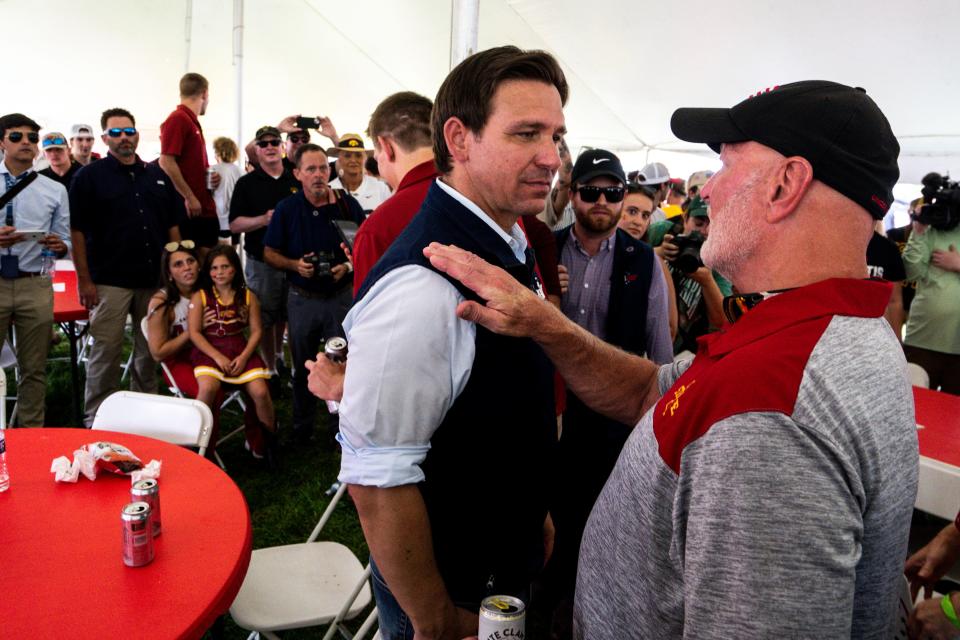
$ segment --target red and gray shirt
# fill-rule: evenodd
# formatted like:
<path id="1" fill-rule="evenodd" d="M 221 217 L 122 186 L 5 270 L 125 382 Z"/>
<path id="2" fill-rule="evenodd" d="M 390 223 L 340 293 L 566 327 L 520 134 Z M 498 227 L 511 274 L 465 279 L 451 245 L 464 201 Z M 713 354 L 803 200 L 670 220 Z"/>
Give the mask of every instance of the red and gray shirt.
<path id="1" fill-rule="evenodd" d="M 903 354 L 883 315 L 892 289 L 888 283 L 834 278 L 768 298 L 733 325 L 703 338 L 695 361 L 664 366 L 658 375 L 663 398 L 637 424 L 592 512 L 582 543 L 576 593 L 575 625 L 577 638 L 887 638 L 893 625 L 917 484 L 918 454 L 913 403 Z"/>

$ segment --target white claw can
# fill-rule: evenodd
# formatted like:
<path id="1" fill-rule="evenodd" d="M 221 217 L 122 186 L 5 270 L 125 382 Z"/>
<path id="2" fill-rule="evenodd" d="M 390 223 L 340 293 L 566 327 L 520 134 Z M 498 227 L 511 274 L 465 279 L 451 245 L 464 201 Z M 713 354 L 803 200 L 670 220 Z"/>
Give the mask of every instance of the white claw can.
<path id="1" fill-rule="evenodd" d="M 523 640 L 525 636 L 525 605 L 523 601 L 517 598 L 509 596 L 491 596 L 482 600 L 479 615 L 479 640 Z"/>

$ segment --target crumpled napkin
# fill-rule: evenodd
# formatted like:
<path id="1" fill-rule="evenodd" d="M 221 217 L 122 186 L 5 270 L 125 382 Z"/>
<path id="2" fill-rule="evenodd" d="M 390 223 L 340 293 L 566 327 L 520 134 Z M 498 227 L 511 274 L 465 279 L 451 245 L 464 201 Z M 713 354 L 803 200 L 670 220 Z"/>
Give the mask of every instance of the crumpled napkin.
<path id="1" fill-rule="evenodd" d="M 98 470 L 96 456 L 84 447 L 74 451 L 74 457 L 72 461 L 65 456 L 56 457 L 52 462 L 50 471 L 55 474 L 55 481 L 77 483 L 80 473 L 92 481 L 96 479 Z M 162 461 L 152 460 L 140 469 L 130 472 L 131 482 L 135 482 L 144 479 L 156 479 L 160 477 Z"/>

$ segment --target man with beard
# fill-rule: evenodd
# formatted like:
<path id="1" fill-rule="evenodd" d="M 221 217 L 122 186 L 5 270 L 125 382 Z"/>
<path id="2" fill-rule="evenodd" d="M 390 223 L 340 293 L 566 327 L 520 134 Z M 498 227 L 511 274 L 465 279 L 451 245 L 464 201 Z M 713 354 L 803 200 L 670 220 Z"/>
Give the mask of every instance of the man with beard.
<path id="1" fill-rule="evenodd" d="M 893 636 L 917 481 L 917 437 L 904 355 L 883 316 L 892 285 L 867 279 L 866 250 L 875 220 L 882 218 L 893 199 L 899 146 L 884 115 L 863 90 L 823 81 L 806 81 L 761 91 L 730 109 L 680 109 L 673 114 L 672 130 L 682 140 L 707 143 L 721 155 L 722 167 L 700 192 L 712 207 L 712 232 L 703 249 L 704 262 L 730 277 L 741 294 L 731 307 L 732 325 L 704 339 L 695 360 L 661 367 L 605 344 L 530 295 L 503 272 L 455 247 L 429 246 L 431 263 L 477 292 L 479 299 L 459 306 L 458 315 L 510 336 L 533 336 L 585 404 L 621 422 L 636 424 L 592 512 L 581 543 L 575 607 L 575 637 L 599 640 L 624 638 L 877 638 Z M 808 261 L 784 258 L 811 253 Z"/>
<path id="2" fill-rule="evenodd" d="M 668 311 L 668 292 L 663 272 L 652 249 L 617 227 L 622 213 L 626 179 L 619 157 L 608 151 L 594 148 L 581 154 L 572 169 L 570 196 L 575 215 L 574 224 L 556 232 L 560 262 L 569 272 L 569 287 L 560 304 L 565 315 L 590 333 L 629 352 L 644 356 L 661 365 L 673 360 Z M 541 582 L 552 594 L 546 598 L 557 606 L 553 630 L 561 637 L 569 637 L 579 542 L 589 513 L 633 426 L 607 419 L 586 407 L 575 393 L 568 393 L 559 447 L 559 470 L 550 507 L 556 529 L 555 551 Z"/>
<path id="3" fill-rule="evenodd" d="M 300 147 L 295 158 L 294 176 L 301 182 L 301 191 L 279 202 L 271 218 L 263 241 L 265 262 L 275 269 L 285 271 L 289 286 L 287 306 L 289 337 L 294 367 L 293 389 L 294 401 L 294 433 L 299 440 L 307 440 L 311 437 L 316 416 L 316 398 L 307 390 L 307 374 L 304 364 L 308 358 L 313 358 L 325 339 L 343 334 L 342 322 L 352 300 L 352 267 L 340 245 L 343 239 L 334 220 L 346 220 L 359 224 L 363 219 L 362 209 L 351 196 L 329 186 L 329 165 L 322 147 L 309 143 Z"/>
<path id="4" fill-rule="evenodd" d="M 198 116 L 204 115 L 209 103 L 209 83 L 201 74 L 187 73 L 180 80 L 180 103 L 160 127 L 161 151 L 159 165 L 172 181 L 174 186 L 184 199 L 188 217 L 180 228 L 184 237 L 196 241 L 202 262 L 205 251 L 217 244 L 219 235 L 219 221 L 211 190 L 207 188 L 206 176 L 209 165 L 204 137 Z M 214 190 L 219 184 L 219 175 L 214 173 L 211 179 Z"/>
<path id="5" fill-rule="evenodd" d="M 183 204 L 167 175 L 157 165 L 144 163 L 136 154 L 139 138 L 133 115 L 125 109 L 114 108 L 104 111 L 101 118 L 102 140 L 110 150 L 106 157 L 81 169 L 76 175 L 70 192 L 72 237 L 80 300 L 90 311 L 89 333 L 95 339 L 90 349 L 85 388 L 85 425 L 91 425 L 98 407 L 107 396 L 119 388 L 121 355 L 127 314 L 132 317 L 134 346 L 130 390 L 152 393 L 157 392 L 156 367 L 139 326 L 160 280 L 161 253 L 166 242 L 180 240 L 179 224 L 183 218 Z"/>

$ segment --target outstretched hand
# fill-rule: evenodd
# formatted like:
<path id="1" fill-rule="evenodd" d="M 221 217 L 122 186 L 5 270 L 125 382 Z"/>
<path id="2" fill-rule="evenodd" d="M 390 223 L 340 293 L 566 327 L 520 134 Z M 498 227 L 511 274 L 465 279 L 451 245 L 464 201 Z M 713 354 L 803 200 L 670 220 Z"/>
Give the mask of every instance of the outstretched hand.
<path id="1" fill-rule="evenodd" d="M 487 301 L 486 306 L 474 301 L 463 301 L 457 308 L 457 314 L 460 318 L 477 323 L 496 333 L 516 337 L 529 337 L 534 335 L 556 309 L 503 270 L 488 263 L 474 254 L 452 245 L 447 246 L 432 242 L 423 252 L 433 266 L 461 282 Z"/>

